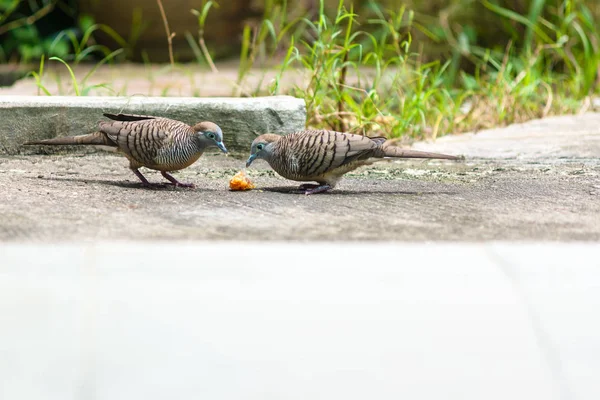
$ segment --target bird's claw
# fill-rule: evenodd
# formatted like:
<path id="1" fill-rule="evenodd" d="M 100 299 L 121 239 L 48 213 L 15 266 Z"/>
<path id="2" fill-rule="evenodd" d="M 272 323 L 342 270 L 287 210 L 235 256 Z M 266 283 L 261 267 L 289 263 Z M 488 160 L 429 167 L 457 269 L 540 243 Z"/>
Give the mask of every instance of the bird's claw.
<path id="1" fill-rule="evenodd" d="M 326 184 L 324 185 L 311 185 L 306 187 L 309 187 L 302 190 L 305 190 L 304 194 L 307 195 L 322 193 L 332 189 L 331 185 Z M 306 185 L 301 185 L 304 186 Z"/>
<path id="2" fill-rule="evenodd" d="M 299 187 L 300 190 L 307 190 L 316 188 L 320 186 L 321 185 L 316 184 L 312 184 L 309 183 L 305 184 L 301 184 Z"/>
<path id="3" fill-rule="evenodd" d="M 193 188 L 192 189 L 196 188 L 195 184 L 191 183 L 187 183 L 177 182 L 178 183 L 173 183 L 171 184 L 175 187 L 189 188 Z"/>

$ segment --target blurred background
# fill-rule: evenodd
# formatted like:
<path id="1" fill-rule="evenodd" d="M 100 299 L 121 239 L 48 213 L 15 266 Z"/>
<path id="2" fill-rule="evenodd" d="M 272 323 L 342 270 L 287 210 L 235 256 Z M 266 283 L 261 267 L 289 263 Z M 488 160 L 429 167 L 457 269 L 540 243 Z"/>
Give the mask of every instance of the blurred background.
<path id="1" fill-rule="evenodd" d="M 482 128 L 556 114 L 578 112 L 589 109 L 589 97 L 597 92 L 600 61 L 600 33 L 597 22 L 600 15 L 600 3 L 596 0 L 345 0 L 224 0 L 0 0 L 0 63 L 4 64 L 2 81 L 6 86 L 25 76 L 36 84 L 39 94 L 72 94 L 131 95 L 124 84 L 116 88 L 113 76 L 94 81 L 89 75 L 115 65 L 171 65 L 170 73 L 185 71 L 188 77 L 200 71 L 224 72 L 222 65 L 233 65 L 231 96 L 289 94 L 306 98 L 310 125 L 358 131 L 375 130 L 390 136 L 433 137 L 441 134 Z M 160 95 L 211 96 L 218 92 L 191 89 L 187 92 L 163 90 Z M 63 78 L 47 78 L 57 68 L 74 84 L 65 86 Z M 257 79 L 256 69 L 271 73 Z M 398 96 L 386 96 L 391 89 Z"/>
<path id="2" fill-rule="evenodd" d="M 468 59 L 469 50 L 486 49 L 501 51 L 510 43 L 516 48 L 521 49 L 531 46 L 537 32 L 530 33 L 529 20 L 533 25 L 540 19 L 539 29 L 551 35 L 563 33 L 560 28 L 581 30 L 580 35 L 596 33 L 596 22 L 600 13 L 600 2 L 593 0 L 553 1 L 519 0 L 433 0 L 429 1 L 407 0 L 347 0 L 342 2 L 343 6 L 357 15 L 357 28 L 381 38 L 382 21 L 403 10 L 405 14 L 400 33 L 411 32 L 413 43 L 427 59 L 450 58 L 458 47 Z M 71 34 L 80 39 L 93 27 L 91 41 L 113 50 L 124 46 L 127 51 L 122 57 L 128 60 L 143 61 L 146 56 L 152 63 L 169 61 L 166 49 L 165 32 L 160 10 L 155 0 L 0 0 L 0 39 L 2 44 L 1 61 L 6 63 L 38 59 L 45 53 L 64 57 L 75 50 L 71 44 Z M 176 33 L 172 43 L 177 61 L 185 62 L 195 60 L 194 50 L 187 39 L 191 36 L 197 39 L 199 27 L 198 17 L 192 10 L 200 11 L 209 4 L 204 30 L 205 43 L 216 59 L 238 56 L 243 40 L 244 27 L 249 27 L 255 33 L 263 21 L 284 17 L 284 23 L 294 23 L 290 30 L 306 30 L 306 26 L 295 20 L 299 18 L 316 19 L 320 11 L 320 0 L 229 0 L 220 2 L 196 0 L 164 0 L 163 5 L 171 30 Z M 324 12 L 330 16 L 335 16 L 340 5 L 338 0 L 323 0 Z M 102 51 L 92 51 L 90 56 L 101 57 Z M 592 35 L 589 39 L 595 47 L 597 37 Z M 573 19 L 580 19 L 579 26 L 573 24 Z M 288 32 L 292 36 L 300 32 Z"/>

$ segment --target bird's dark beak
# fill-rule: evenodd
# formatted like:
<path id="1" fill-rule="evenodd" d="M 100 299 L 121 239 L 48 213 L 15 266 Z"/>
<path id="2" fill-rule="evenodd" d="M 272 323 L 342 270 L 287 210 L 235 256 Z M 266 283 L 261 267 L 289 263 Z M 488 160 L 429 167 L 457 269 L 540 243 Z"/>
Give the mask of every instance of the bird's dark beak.
<path id="1" fill-rule="evenodd" d="M 251 154 L 248 159 L 246 163 L 246 167 L 249 167 L 254 160 L 256 159 L 257 155 L 257 153 L 253 153 L 255 154 Z"/>
<path id="2" fill-rule="evenodd" d="M 218 147 L 223 153 L 227 154 L 228 152 L 228 151 L 223 143 L 224 142 L 218 142 L 216 143 Z"/>

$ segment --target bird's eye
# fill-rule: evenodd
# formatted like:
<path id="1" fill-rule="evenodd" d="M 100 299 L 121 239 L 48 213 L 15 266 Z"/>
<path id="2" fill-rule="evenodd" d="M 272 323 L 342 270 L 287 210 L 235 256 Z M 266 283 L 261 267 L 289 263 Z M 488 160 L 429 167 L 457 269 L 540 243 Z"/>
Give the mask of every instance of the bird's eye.
<path id="1" fill-rule="evenodd" d="M 262 150 L 264 146 L 261 142 L 261 144 L 257 144 L 256 149 L 260 151 L 261 150 Z"/>
<path id="2" fill-rule="evenodd" d="M 208 138 L 211 139 L 215 139 L 215 135 L 214 133 L 210 133 L 210 131 L 207 135 Z"/>

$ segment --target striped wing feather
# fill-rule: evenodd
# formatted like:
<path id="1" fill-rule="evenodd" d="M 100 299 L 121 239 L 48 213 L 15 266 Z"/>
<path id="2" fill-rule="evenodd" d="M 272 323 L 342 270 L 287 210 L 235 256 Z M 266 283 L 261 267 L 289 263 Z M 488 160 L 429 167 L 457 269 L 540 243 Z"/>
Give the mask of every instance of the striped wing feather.
<path id="1" fill-rule="evenodd" d="M 182 122 L 160 118 L 153 119 L 133 120 L 122 121 L 104 122 L 100 124 L 100 130 L 116 143 L 119 149 L 126 155 L 140 164 L 148 167 L 161 163 L 161 156 L 172 149 L 176 135 L 194 134 L 190 127 Z"/>
<path id="2" fill-rule="evenodd" d="M 314 130 L 294 133 L 286 136 L 281 140 L 281 146 L 286 154 L 283 158 L 288 160 L 289 166 L 289 172 L 293 175 L 307 177 L 319 176 L 357 160 L 366 159 L 372 156 L 374 151 L 378 146 L 378 142 L 365 136 L 325 130 Z"/>

